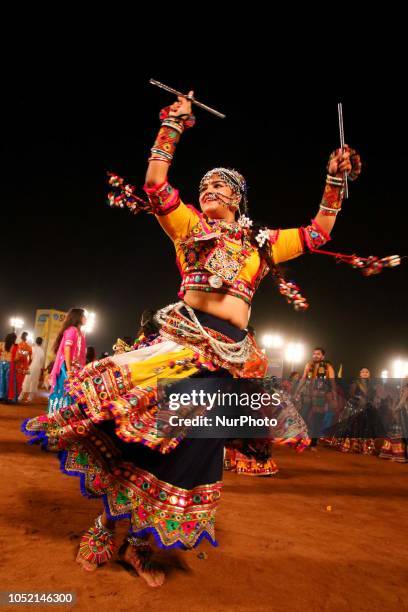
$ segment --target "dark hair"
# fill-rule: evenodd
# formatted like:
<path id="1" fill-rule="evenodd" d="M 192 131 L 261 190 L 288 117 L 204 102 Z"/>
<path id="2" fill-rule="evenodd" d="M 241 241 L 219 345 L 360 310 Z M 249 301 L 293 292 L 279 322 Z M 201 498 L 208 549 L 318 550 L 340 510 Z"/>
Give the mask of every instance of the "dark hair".
<path id="1" fill-rule="evenodd" d="M 62 327 L 55 341 L 53 348 L 54 353 L 57 353 L 60 344 L 64 333 L 69 327 L 73 326 L 79 329 L 81 325 L 81 320 L 85 313 L 85 310 L 81 308 L 71 308 L 68 312 L 66 316 Z"/>
<path id="2" fill-rule="evenodd" d="M 8 334 L 7 334 L 5 338 L 5 351 L 8 352 L 10 351 L 11 347 L 15 344 L 17 337 L 17 335 L 13 332 Z"/>
<path id="3" fill-rule="evenodd" d="M 159 329 L 157 324 L 154 319 L 155 311 L 151 309 L 147 309 L 143 311 L 141 319 L 141 326 L 137 334 L 138 337 L 144 334 L 146 337 L 154 333 L 158 333 Z"/>
<path id="4" fill-rule="evenodd" d="M 43 342 L 43 338 L 41 337 L 37 337 L 35 341 L 35 343 L 39 346 L 41 346 Z"/>
<path id="5" fill-rule="evenodd" d="M 95 347 L 91 346 L 89 346 L 87 347 L 86 356 L 86 364 L 87 364 L 96 360 L 96 351 Z"/>
<path id="6" fill-rule="evenodd" d="M 298 371 L 294 371 L 290 373 L 289 380 L 293 379 L 295 376 L 300 375 Z"/>
<path id="7" fill-rule="evenodd" d="M 252 220 L 252 224 L 249 230 L 249 239 L 252 246 L 258 251 L 262 258 L 266 263 L 272 276 L 274 282 L 281 291 L 282 284 L 285 280 L 280 267 L 275 263 L 271 254 L 270 244 L 267 239 L 262 246 L 259 245 L 256 237 L 261 230 L 269 230 L 266 225 L 255 220 Z M 244 212 L 247 213 L 247 208 Z"/>
<path id="8" fill-rule="evenodd" d="M 20 335 L 21 340 L 25 342 L 26 341 L 28 336 L 28 332 L 22 332 L 21 337 Z"/>
<path id="9" fill-rule="evenodd" d="M 326 351 L 321 347 L 315 347 L 312 352 L 319 351 L 323 354 L 323 357 L 326 353 Z"/>

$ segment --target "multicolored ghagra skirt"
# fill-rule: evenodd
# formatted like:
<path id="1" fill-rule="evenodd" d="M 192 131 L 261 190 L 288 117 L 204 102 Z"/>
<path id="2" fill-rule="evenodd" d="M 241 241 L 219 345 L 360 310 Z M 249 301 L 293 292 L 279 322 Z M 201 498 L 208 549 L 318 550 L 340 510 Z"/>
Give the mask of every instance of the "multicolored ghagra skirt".
<path id="1" fill-rule="evenodd" d="M 73 403 L 52 414 L 44 415 L 25 421 L 22 427 L 24 433 L 47 449 L 58 452 L 62 472 L 78 477 L 83 496 L 102 498 L 107 514 L 113 520 L 130 519 L 130 532 L 138 538 L 152 533 L 159 547 L 189 549 L 195 547 L 206 537 L 215 547 L 215 515 L 221 493 L 224 439 L 163 438 L 157 431 L 157 417 L 159 409 L 158 378 L 183 379 L 187 377 L 220 377 L 265 375 L 267 365 L 264 356 L 251 339 L 249 355 L 243 364 L 228 364 L 222 356 L 215 354 L 207 335 L 234 345 L 245 340 L 246 332 L 205 313 L 194 311 L 207 336 L 192 342 L 190 337 L 183 336 L 183 325 L 192 328 L 188 312 L 179 308 L 169 314 L 178 324 L 167 326 L 162 341 L 133 351 L 116 355 L 89 364 L 65 385 Z M 299 441 L 308 434 L 302 420 Z"/>

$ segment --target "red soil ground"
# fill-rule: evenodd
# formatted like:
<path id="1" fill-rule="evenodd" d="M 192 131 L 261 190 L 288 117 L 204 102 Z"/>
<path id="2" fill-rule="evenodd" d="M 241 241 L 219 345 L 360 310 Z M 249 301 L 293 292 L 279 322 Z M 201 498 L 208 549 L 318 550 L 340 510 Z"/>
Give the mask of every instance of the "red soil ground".
<path id="1" fill-rule="evenodd" d="M 91 525 L 100 508 L 98 501 L 84 499 L 79 492 L 78 479 L 60 474 L 56 457 L 27 445 L 19 427 L 22 419 L 43 412 L 44 406 L 29 407 L 0 405 L 0 543 L 0 591 L 59 592 L 75 591 L 78 597 L 74 610 L 123 611 L 135 610 L 154 611 L 254 611 L 258 610 L 332 612 L 389 611 L 408 610 L 408 523 L 407 500 L 408 464 L 394 464 L 374 457 L 347 455 L 325 448 L 299 455 L 290 450 L 278 448 L 275 456 L 280 468 L 279 475 L 266 479 L 225 474 L 225 487 L 218 514 L 218 550 L 205 543 L 199 550 L 166 554 L 167 581 L 161 589 L 151 589 L 115 561 L 91 574 L 85 573 L 74 561 L 81 533 Z M 206 553 L 206 558 L 199 558 L 200 551 Z M 126 526 L 122 525 L 118 533 L 124 533 Z"/>

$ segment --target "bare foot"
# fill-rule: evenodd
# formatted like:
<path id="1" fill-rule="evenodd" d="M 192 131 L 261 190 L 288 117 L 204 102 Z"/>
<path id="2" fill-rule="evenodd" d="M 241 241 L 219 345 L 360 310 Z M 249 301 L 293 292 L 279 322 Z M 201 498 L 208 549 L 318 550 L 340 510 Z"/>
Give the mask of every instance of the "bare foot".
<path id="1" fill-rule="evenodd" d="M 132 566 L 139 576 L 144 579 L 149 586 L 154 587 L 162 586 L 165 579 L 165 574 L 161 566 L 149 560 L 151 555 L 150 551 L 138 551 L 135 546 L 128 545 L 121 556 L 122 560 Z"/>

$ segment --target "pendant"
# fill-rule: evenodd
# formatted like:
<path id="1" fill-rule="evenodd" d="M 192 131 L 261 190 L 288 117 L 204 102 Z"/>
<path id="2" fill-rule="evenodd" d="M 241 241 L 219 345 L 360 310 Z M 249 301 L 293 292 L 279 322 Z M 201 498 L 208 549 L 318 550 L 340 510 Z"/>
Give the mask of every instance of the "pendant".
<path id="1" fill-rule="evenodd" d="M 217 275 L 212 275 L 208 277 L 208 282 L 211 287 L 217 289 L 221 288 L 223 284 L 223 281 L 221 277 Z"/>

